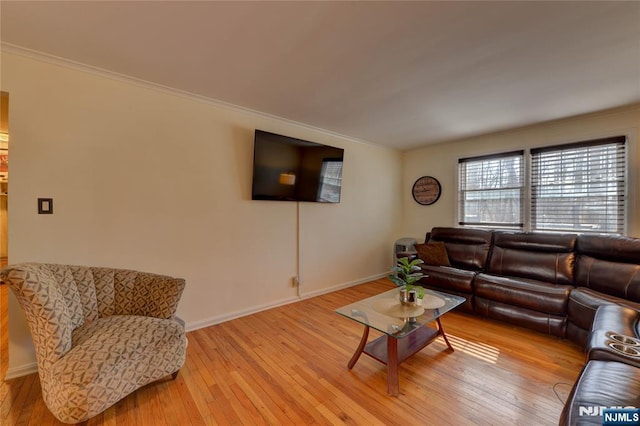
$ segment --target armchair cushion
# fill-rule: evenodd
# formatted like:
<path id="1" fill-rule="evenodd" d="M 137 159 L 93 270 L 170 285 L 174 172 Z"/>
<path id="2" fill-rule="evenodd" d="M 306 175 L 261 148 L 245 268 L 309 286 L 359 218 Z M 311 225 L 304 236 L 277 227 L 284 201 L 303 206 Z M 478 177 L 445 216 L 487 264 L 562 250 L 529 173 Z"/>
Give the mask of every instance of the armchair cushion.
<path id="1" fill-rule="evenodd" d="M 105 317 L 74 330 L 72 349 L 52 367 L 47 383 L 43 383 L 43 395 L 48 404 L 58 407 L 62 417 L 71 420 L 93 417 L 113 405 L 124 396 L 147 384 L 176 371 L 176 366 L 181 366 L 185 360 L 186 339 L 183 326 L 174 320 L 125 315 Z"/>

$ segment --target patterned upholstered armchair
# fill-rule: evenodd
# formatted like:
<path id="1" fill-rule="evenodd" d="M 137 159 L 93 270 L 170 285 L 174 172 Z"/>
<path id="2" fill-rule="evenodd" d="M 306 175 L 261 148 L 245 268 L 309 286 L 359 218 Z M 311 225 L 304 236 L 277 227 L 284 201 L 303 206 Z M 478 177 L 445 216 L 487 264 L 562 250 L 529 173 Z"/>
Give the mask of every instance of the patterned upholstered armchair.
<path id="1" fill-rule="evenodd" d="M 187 343 L 183 324 L 176 320 L 175 311 L 185 285 L 185 280 L 128 270 L 62 265 L 26 263 L 8 266 L 1 273 L 2 279 L 14 292 L 26 315 L 35 347 L 44 401 L 56 418 L 65 423 L 81 422 L 98 414 L 142 386 L 172 374 L 174 379 L 185 360 Z"/>

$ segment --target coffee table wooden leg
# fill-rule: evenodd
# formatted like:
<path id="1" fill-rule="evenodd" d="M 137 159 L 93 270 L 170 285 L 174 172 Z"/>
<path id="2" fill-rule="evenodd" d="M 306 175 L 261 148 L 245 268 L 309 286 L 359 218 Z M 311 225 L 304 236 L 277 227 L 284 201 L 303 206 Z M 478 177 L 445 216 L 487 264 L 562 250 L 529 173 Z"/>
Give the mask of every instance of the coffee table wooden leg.
<path id="1" fill-rule="evenodd" d="M 388 390 L 388 394 L 392 396 L 398 396 L 399 394 L 398 360 L 398 341 L 395 337 L 387 336 L 387 358 Z"/>
<path id="2" fill-rule="evenodd" d="M 454 351 L 454 349 L 450 343 L 444 331 L 444 329 L 440 321 L 440 318 L 437 318 L 436 320 L 439 333 L 443 338 L 446 344 L 451 351 Z"/>
<path id="3" fill-rule="evenodd" d="M 348 364 L 348 369 L 352 369 L 358 360 L 364 349 L 367 343 L 369 332 L 369 327 L 367 326 L 366 325 L 359 345 L 351 359 Z"/>

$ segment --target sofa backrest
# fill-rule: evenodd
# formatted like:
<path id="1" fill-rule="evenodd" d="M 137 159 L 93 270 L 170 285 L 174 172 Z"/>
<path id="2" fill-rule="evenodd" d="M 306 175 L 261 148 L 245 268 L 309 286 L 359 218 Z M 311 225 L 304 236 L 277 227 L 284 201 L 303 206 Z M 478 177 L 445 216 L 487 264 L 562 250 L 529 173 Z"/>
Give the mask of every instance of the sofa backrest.
<path id="1" fill-rule="evenodd" d="M 574 280 L 575 248 L 577 235 L 570 234 L 533 233 L 498 231 L 494 233 L 494 244 L 488 266 L 487 272 L 499 275 L 522 277 L 557 284 L 572 285 Z"/>
<path id="2" fill-rule="evenodd" d="M 578 237 L 575 285 L 589 288 L 604 293 L 636 302 L 640 302 L 640 239 L 636 238 L 616 236 L 582 235 Z"/>
<path id="3" fill-rule="evenodd" d="M 434 227 L 428 235 L 425 242 L 432 241 L 440 241 L 445 243 L 447 253 L 451 266 L 463 269 L 475 271 L 481 271 L 485 269 L 491 246 L 493 232 L 486 230 L 466 228 L 440 227 Z"/>

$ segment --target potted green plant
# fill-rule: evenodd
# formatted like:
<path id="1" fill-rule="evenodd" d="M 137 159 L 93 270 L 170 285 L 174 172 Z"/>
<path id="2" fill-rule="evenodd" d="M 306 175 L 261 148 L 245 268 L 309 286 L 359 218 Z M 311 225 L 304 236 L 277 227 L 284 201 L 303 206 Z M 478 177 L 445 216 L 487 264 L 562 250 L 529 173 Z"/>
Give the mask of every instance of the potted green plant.
<path id="1" fill-rule="evenodd" d="M 414 284 L 426 275 L 421 272 L 420 264 L 424 263 L 421 259 L 417 258 L 411 260 L 407 257 L 402 257 L 397 260 L 397 264 L 391 268 L 392 274 L 388 276 L 389 279 L 402 289 L 403 287 L 407 293 L 414 291 L 417 298 L 417 304 L 420 305 L 422 300 L 424 297 L 424 288 Z"/>

